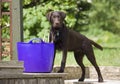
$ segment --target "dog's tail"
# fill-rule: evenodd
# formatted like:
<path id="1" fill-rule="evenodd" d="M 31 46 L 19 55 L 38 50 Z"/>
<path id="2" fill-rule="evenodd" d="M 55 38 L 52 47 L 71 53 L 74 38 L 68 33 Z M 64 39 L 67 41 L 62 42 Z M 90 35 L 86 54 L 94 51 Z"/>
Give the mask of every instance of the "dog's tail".
<path id="1" fill-rule="evenodd" d="M 103 47 L 93 41 L 89 39 L 91 43 L 92 44 L 96 47 L 100 49 L 101 50 L 103 50 Z"/>

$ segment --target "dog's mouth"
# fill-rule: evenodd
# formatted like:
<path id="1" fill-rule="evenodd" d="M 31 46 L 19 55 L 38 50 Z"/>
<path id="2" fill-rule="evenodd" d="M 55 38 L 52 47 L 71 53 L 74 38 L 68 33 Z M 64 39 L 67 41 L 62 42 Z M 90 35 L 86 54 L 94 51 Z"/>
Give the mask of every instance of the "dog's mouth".
<path id="1" fill-rule="evenodd" d="M 61 27 L 61 24 L 59 23 L 55 23 L 54 22 L 53 27 L 57 28 Z"/>
<path id="2" fill-rule="evenodd" d="M 55 23 L 52 25 L 54 29 L 58 30 L 62 28 L 63 26 L 63 24 L 59 23 Z"/>

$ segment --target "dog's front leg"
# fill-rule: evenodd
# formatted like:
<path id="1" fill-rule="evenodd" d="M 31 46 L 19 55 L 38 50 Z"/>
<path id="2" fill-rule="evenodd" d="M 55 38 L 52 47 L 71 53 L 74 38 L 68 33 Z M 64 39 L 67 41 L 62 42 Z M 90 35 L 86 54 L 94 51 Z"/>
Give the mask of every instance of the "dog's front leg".
<path id="1" fill-rule="evenodd" d="M 60 73 L 64 72 L 64 70 L 66 63 L 67 53 L 67 49 L 64 49 L 62 53 L 63 54 L 61 64 L 60 70 L 57 72 Z"/>
<path id="2" fill-rule="evenodd" d="M 54 46 L 54 56 L 52 66 L 53 69 L 55 59 L 56 51 L 55 47 Z"/>

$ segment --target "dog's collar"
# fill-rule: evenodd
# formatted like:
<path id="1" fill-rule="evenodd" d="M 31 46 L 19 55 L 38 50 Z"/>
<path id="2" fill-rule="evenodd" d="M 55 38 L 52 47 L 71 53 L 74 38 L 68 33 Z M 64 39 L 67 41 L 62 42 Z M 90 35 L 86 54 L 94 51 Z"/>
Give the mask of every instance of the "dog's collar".
<path id="1" fill-rule="evenodd" d="M 59 36 L 60 35 L 60 31 L 62 30 L 53 29 L 52 30 L 56 36 Z"/>
<path id="2" fill-rule="evenodd" d="M 56 34 L 58 37 L 60 34 L 60 32 L 58 30 Z"/>

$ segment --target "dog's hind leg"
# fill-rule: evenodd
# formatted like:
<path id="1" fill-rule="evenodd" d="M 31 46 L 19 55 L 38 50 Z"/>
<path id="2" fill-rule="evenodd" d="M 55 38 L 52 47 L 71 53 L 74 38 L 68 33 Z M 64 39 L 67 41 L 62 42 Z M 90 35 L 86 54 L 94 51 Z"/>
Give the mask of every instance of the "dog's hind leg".
<path id="1" fill-rule="evenodd" d="M 76 52 L 74 52 L 74 56 L 77 63 L 81 68 L 82 70 L 82 75 L 81 78 L 77 81 L 84 81 L 85 77 L 85 67 L 83 63 L 83 61 L 84 53 L 83 53 L 80 51 Z"/>
<path id="2" fill-rule="evenodd" d="M 87 53 L 85 53 L 88 59 L 92 64 L 95 68 L 97 72 L 98 76 L 98 82 L 103 82 L 103 80 L 100 70 L 98 66 L 95 58 L 94 53 L 92 46 L 90 47 L 89 45 L 89 52 L 88 49 L 85 49 L 85 52 Z"/>

